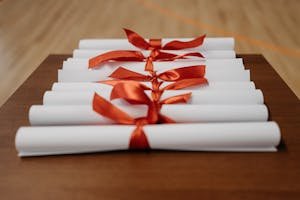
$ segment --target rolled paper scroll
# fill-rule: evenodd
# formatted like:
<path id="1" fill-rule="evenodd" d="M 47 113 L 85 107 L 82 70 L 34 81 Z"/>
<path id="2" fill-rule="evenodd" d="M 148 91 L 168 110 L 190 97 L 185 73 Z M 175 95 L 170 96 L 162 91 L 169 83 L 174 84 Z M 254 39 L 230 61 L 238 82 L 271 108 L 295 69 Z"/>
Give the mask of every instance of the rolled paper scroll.
<path id="1" fill-rule="evenodd" d="M 58 82 L 95 82 L 109 79 L 109 75 L 111 75 L 112 71 L 110 68 L 101 67 L 100 69 L 96 70 L 58 70 Z M 250 81 L 250 71 L 248 70 L 241 70 L 236 69 L 232 70 L 227 69 L 229 70 L 224 69 L 216 70 L 210 68 L 206 68 L 205 78 L 210 82 L 227 81 Z M 143 71 L 143 69 L 137 69 L 134 71 L 147 75 L 147 72 Z"/>
<path id="2" fill-rule="evenodd" d="M 237 104 L 244 105 L 259 104 L 263 104 L 264 100 L 261 90 L 252 90 L 248 91 L 240 90 L 213 90 L 207 91 L 195 90 L 197 91 L 192 91 L 191 99 L 187 102 L 190 104 L 230 104 L 232 105 Z M 91 105 L 94 95 L 94 91 L 48 91 L 44 93 L 43 102 L 44 105 Z M 162 99 L 169 98 L 169 97 L 190 92 L 189 90 L 165 90 L 162 96 Z M 109 100 L 111 90 L 103 90 L 98 92 L 97 93 L 106 99 Z M 114 100 L 115 103 L 119 105 L 127 105 L 126 101 L 118 100 Z M 150 96 L 151 92 L 146 90 L 146 95 Z"/>
<path id="3" fill-rule="evenodd" d="M 138 48 L 129 43 L 127 39 L 81 39 L 79 43 L 79 48 L 82 49 L 105 49 L 116 50 L 123 49 L 138 50 Z M 233 50 L 234 48 L 234 39 L 232 38 L 227 37 L 208 38 L 206 37 L 202 45 L 198 47 L 189 49 L 190 50 L 222 50 Z M 174 40 L 186 41 L 190 41 L 194 38 L 165 38 L 167 39 L 162 39 L 162 45 Z"/>
<path id="4" fill-rule="evenodd" d="M 244 69 L 244 67 L 243 62 L 241 58 L 236 58 L 238 59 L 212 59 L 193 61 L 188 60 L 190 59 L 182 60 L 175 60 L 171 62 L 168 61 L 164 62 L 153 62 L 153 64 L 155 68 L 155 70 L 169 70 L 175 68 L 173 67 L 182 66 L 207 65 L 206 66 L 206 68 L 222 69 L 223 68 L 230 69 L 235 68 L 239 68 Z M 88 69 L 88 59 L 83 59 L 85 58 L 80 59 L 74 58 L 70 58 L 63 62 L 63 65 L 62 69 L 65 70 L 84 70 Z M 127 69 L 134 70 L 140 68 L 140 69 L 144 69 L 146 62 L 128 62 L 124 61 L 126 62 L 110 62 L 102 64 L 101 67 L 110 67 L 113 72 L 116 69 L 120 66 L 126 66 Z M 97 69 L 96 67 L 95 70 Z"/>
<path id="5" fill-rule="evenodd" d="M 177 105 L 165 104 L 160 111 L 163 116 L 169 116 L 178 123 L 189 123 L 222 122 L 240 122 L 263 121 L 267 121 L 268 117 L 268 111 L 266 105 L 181 105 Z M 29 116 L 31 125 L 84 125 L 107 124 L 114 124 L 115 122 L 96 113 L 93 109 L 91 105 L 67 105 L 55 106 L 35 105 L 30 107 Z M 136 105 L 134 106 L 131 105 L 127 106 L 118 106 L 123 110 L 127 111 L 135 118 L 145 117 L 147 112 L 147 107 L 143 105 Z"/>
<path id="6" fill-rule="evenodd" d="M 198 52 L 200 53 L 207 59 L 231 59 L 236 58 L 236 55 L 234 50 L 211 50 L 209 51 L 202 51 Z M 103 54 L 108 52 L 111 50 L 95 50 L 79 49 L 75 49 L 73 52 L 73 58 L 92 58 L 101 54 Z M 163 52 L 172 53 L 177 55 L 181 55 L 186 53 L 189 52 L 193 52 L 191 51 L 187 51 L 169 50 L 162 50 Z M 145 50 L 141 51 L 144 56 L 147 57 L 150 55 L 151 51 L 150 51 Z M 192 57 L 189 59 L 196 60 L 201 60 L 204 58 L 198 58 Z"/>
<path id="7" fill-rule="evenodd" d="M 81 83 L 75 82 L 57 82 L 52 84 L 52 91 L 92 91 L 101 93 L 104 90 L 111 90 L 112 86 L 105 84 L 99 83 L 85 82 Z M 252 82 L 211 82 L 208 84 L 204 84 L 197 86 L 193 86 L 185 89 L 192 90 L 199 90 L 203 91 L 212 90 L 243 90 L 245 91 L 250 90 L 254 90 L 255 86 L 254 82 L 250 81 Z M 142 83 L 151 89 L 151 83 L 149 82 Z M 167 82 L 164 82 L 161 87 L 165 87 L 167 85 L 171 83 Z"/>
<path id="8" fill-rule="evenodd" d="M 186 124 L 175 124 L 147 125 L 143 127 L 145 133 L 150 144 L 151 149 L 168 150 L 197 151 L 219 151 L 256 152 L 272 152 L 277 150 L 276 147 L 280 141 L 280 130 L 278 126 L 275 122 L 253 122 L 249 123 L 220 123 Z M 33 156 L 80 153 L 99 152 L 121 150 L 127 150 L 129 145 L 129 140 L 132 132 L 136 127 L 133 125 L 106 125 L 104 126 L 81 126 L 21 127 L 17 132 L 15 140 L 15 144 L 19 156 Z"/>

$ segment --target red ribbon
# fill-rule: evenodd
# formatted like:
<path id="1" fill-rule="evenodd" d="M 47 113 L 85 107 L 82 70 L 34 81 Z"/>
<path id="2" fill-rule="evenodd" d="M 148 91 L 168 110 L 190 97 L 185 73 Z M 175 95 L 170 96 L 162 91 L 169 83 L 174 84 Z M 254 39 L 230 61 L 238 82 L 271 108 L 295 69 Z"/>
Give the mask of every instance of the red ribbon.
<path id="1" fill-rule="evenodd" d="M 137 84 L 133 84 L 133 82 L 122 82 L 115 85 L 111 93 L 111 100 L 121 98 L 133 104 L 139 103 L 148 105 L 148 111 L 147 116 L 143 118 L 139 118 L 135 119 L 124 112 L 110 102 L 95 93 L 93 103 L 93 110 L 103 116 L 111 119 L 121 124 L 135 124 L 136 126 L 130 137 L 129 146 L 130 149 L 150 149 L 150 146 L 146 136 L 143 130 L 143 126 L 146 124 L 167 123 L 174 123 L 173 120 L 161 114 L 160 113 L 161 106 L 164 104 L 171 104 L 181 102 L 186 102 L 190 99 L 191 93 L 179 95 L 173 97 L 167 98 L 161 101 L 152 101 L 144 92 L 143 86 Z"/>
<path id="2" fill-rule="evenodd" d="M 93 101 L 93 108 L 96 112 L 117 122 L 123 124 L 135 124 L 137 126 L 131 135 L 129 146 L 130 149 L 149 149 L 150 146 L 142 127 L 146 124 L 167 123 L 174 123 L 174 121 L 168 117 L 161 114 L 160 112 L 162 105 L 166 104 L 187 103 L 191 97 L 191 93 L 187 93 L 178 95 L 161 100 L 160 99 L 163 92 L 168 89 L 179 89 L 208 82 L 205 78 L 199 78 L 183 79 L 188 77 L 187 74 L 189 70 L 200 67 L 197 71 L 199 76 L 204 76 L 205 70 L 205 66 L 194 66 L 190 67 L 182 68 L 167 71 L 155 77 L 151 77 L 153 87 L 152 88 L 152 100 L 146 95 L 144 90 L 151 89 L 136 81 L 131 81 L 135 79 L 128 76 L 128 80 L 109 80 L 102 82 L 104 83 L 113 85 L 110 98 L 111 100 L 119 98 L 123 99 L 132 104 L 143 104 L 148 105 L 148 112 L 146 117 L 135 119 L 131 117 L 103 98 L 96 94 Z M 176 81 L 160 90 L 161 83 L 157 79 L 158 76 L 164 80 Z M 132 71 L 121 68 L 121 71 L 114 73 L 114 76 L 123 75 L 127 73 L 132 73 Z M 140 80 L 142 76 L 147 80 L 151 79 L 147 76 L 136 73 L 134 77 Z M 194 75 L 190 77 L 195 77 Z"/>
<path id="3" fill-rule="evenodd" d="M 202 54 L 197 52 L 193 52 L 187 53 L 180 55 L 158 51 L 155 50 L 151 52 L 149 57 L 145 57 L 140 51 L 120 50 L 116 50 L 118 51 L 111 51 L 97 56 L 90 59 L 89 60 L 89 68 L 95 68 L 100 67 L 103 63 L 111 61 L 137 61 L 142 62 L 146 61 L 145 71 L 153 71 L 153 61 L 172 61 L 178 59 L 184 59 L 189 56 L 204 58 Z"/>
<path id="4" fill-rule="evenodd" d="M 145 50 L 161 49 L 162 50 L 179 50 L 193 48 L 197 47 L 202 45 L 206 35 L 203 35 L 194 39 L 190 41 L 185 42 L 176 40 L 171 41 L 162 46 L 161 41 L 163 40 L 159 39 L 150 39 L 148 43 L 143 37 L 136 33 L 128 29 L 124 29 L 129 42 L 138 48 Z"/>
<path id="5" fill-rule="evenodd" d="M 103 116 L 111 119 L 119 123 L 124 124 L 136 124 L 137 126 L 133 132 L 132 133 L 130 138 L 129 147 L 131 149 L 150 149 L 150 146 L 146 136 L 142 128 L 144 124 L 147 124 L 147 118 L 143 118 L 135 119 L 130 116 L 105 99 L 95 93 L 93 101 L 93 110 Z"/>
<path id="6" fill-rule="evenodd" d="M 111 74 L 110 77 L 116 79 L 121 79 L 119 80 L 111 80 L 99 81 L 99 83 L 109 84 L 113 86 L 117 84 L 122 80 L 129 81 L 152 81 L 152 90 L 159 88 L 162 83 L 156 79 L 162 79 L 160 80 L 171 82 L 175 82 L 168 85 L 160 90 L 175 90 L 182 89 L 193 86 L 203 84 L 209 83 L 205 77 L 205 70 L 206 66 L 203 65 L 193 66 L 176 68 L 171 70 L 168 70 L 157 75 L 156 72 L 152 72 L 150 75 L 146 75 L 135 72 L 122 67 L 120 67 Z M 139 83 L 135 83 L 140 85 L 142 85 L 144 90 L 151 90 L 151 89 L 144 85 Z"/>
<path id="7" fill-rule="evenodd" d="M 164 81 L 177 81 L 185 79 L 200 78 L 204 78 L 206 65 L 195 65 L 197 66 L 180 67 L 169 70 L 166 71 L 159 74 L 156 74 L 156 72 L 154 72 L 150 75 L 146 75 L 135 72 L 127 69 L 123 67 L 120 67 L 113 72 L 109 77 L 116 79 L 130 80 L 141 81 L 150 81 L 156 78 L 160 79 Z"/>
<path id="8" fill-rule="evenodd" d="M 184 59 L 188 56 L 191 56 L 205 58 L 202 54 L 198 52 L 187 53 L 182 55 L 178 55 L 170 53 L 162 52 L 159 50 L 177 50 L 193 48 L 202 45 L 205 37 L 205 35 L 196 38 L 190 41 L 184 42 L 175 40 L 167 43 L 163 47 L 161 44 L 161 39 L 150 39 L 148 43 L 143 37 L 142 37 L 136 33 L 128 29 L 124 29 L 127 36 L 129 42 L 135 46 L 141 49 L 147 50 L 151 50 L 150 56 L 146 57 L 139 51 L 119 50 L 115 51 L 111 51 L 94 57 L 89 60 L 89 68 L 99 67 L 102 63 L 110 61 L 146 61 L 145 71 L 153 71 L 153 61 L 172 61 L 178 59 Z"/>
<path id="9" fill-rule="evenodd" d="M 145 75 L 120 67 L 109 76 L 117 80 L 109 80 L 100 82 L 113 85 L 110 100 L 121 98 L 132 104 L 144 104 L 148 106 L 147 116 L 135 119 L 130 116 L 102 97 L 96 94 L 94 95 L 93 104 L 93 110 L 105 117 L 109 118 L 121 124 L 135 124 L 136 127 L 131 135 L 129 145 L 129 149 L 148 149 L 151 147 L 143 130 L 144 124 L 169 123 L 174 123 L 174 121 L 168 117 L 161 114 L 160 111 L 163 104 L 187 103 L 191 96 L 191 93 L 178 95 L 161 100 L 161 96 L 164 90 L 179 89 L 201 84 L 207 83 L 205 76 L 205 66 L 201 65 L 185 67 L 169 70 L 162 73 L 158 74 L 153 69 L 153 61 L 172 61 L 176 59 L 183 59 L 189 56 L 203 57 L 203 55 L 197 52 L 188 53 L 181 55 L 172 54 L 172 53 L 161 52 L 160 49 L 167 50 L 177 50 L 196 47 L 202 44 L 205 37 L 205 35 L 187 42 L 176 41 L 172 41 L 162 46 L 161 39 L 150 39 L 148 42 L 136 33 L 124 28 L 130 43 L 139 48 L 147 50 L 151 50 L 150 56 L 146 57 L 139 51 L 113 51 L 102 54 L 89 60 L 89 68 L 95 68 L 105 62 L 114 61 L 146 61 L 145 70 L 150 72 L 150 75 Z M 152 85 L 152 96 L 151 100 L 144 91 L 151 89 L 136 81 L 151 81 Z M 160 87 L 163 81 L 167 81 L 174 82 L 161 89 Z"/>

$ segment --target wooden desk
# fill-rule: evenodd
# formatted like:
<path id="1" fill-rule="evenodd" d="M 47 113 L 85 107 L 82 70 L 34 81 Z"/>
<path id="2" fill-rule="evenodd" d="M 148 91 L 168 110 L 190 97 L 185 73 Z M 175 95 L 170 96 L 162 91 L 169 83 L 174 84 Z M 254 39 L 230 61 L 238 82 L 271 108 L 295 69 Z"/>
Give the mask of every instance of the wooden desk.
<path id="1" fill-rule="evenodd" d="M 44 91 L 50 89 L 53 82 L 57 80 L 57 70 L 69 55 L 50 55 L 0 109 L 0 199 L 112 199 L 206 199 L 210 198 L 233 199 L 300 199 L 300 106 L 297 98 L 261 55 L 242 55 L 246 66 L 251 69 L 251 76 L 258 88 L 262 89 L 265 96 L 265 101 L 270 110 L 271 119 L 277 121 L 280 125 L 284 142 L 281 146 L 278 153 L 221 153 L 199 152 L 169 152 L 163 151 L 141 152 L 120 152 L 57 156 L 37 157 L 20 159 L 17 155 L 14 144 L 15 131 L 21 126 L 28 126 L 28 109 L 33 104 L 41 104 Z"/>

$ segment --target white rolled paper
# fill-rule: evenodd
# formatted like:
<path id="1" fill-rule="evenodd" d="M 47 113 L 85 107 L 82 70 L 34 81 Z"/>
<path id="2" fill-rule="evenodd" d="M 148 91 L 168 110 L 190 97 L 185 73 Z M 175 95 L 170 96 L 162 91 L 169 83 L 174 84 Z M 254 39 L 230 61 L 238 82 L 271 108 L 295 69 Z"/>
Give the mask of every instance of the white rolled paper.
<path id="1" fill-rule="evenodd" d="M 163 105 L 161 112 L 164 116 L 168 116 L 178 123 L 189 123 L 222 122 L 240 122 L 263 121 L 267 121 L 268 117 L 268 108 L 264 105 Z M 35 105 L 30 107 L 29 118 L 31 125 L 84 125 L 107 124 L 114 124 L 115 122 L 97 113 L 93 110 L 92 105 L 69 105 L 55 106 Z M 123 110 L 134 118 L 146 117 L 147 107 L 143 105 L 137 106 L 128 105 L 130 106 L 118 106 Z"/>
<path id="2" fill-rule="evenodd" d="M 175 124 L 147 125 L 143 128 L 152 149 L 169 150 L 198 151 L 226 151 L 249 152 L 272 152 L 277 150 L 276 147 L 280 141 L 280 131 L 278 125 L 274 122 L 257 122 L 253 123 L 219 123 L 197 124 Z M 37 127 L 21 127 L 17 132 L 15 140 L 15 144 L 19 156 L 33 156 L 97 152 L 120 150 L 127 150 L 130 137 L 135 127 L 134 125 L 107 125 L 105 126 L 69 126 Z"/>
<path id="3" fill-rule="evenodd" d="M 210 90 L 204 91 L 198 90 L 194 90 L 188 103 L 191 104 L 229 104 L 233 105 L 238 104 L 243 105 L 260 104 L 264 104 L 264 99 L 261 90 L 250 90 L 246 91 L 242 90 Z M 46 105 L 91 105 L 94 95 L 95 91 L 45 91 L 43 99 L 43 104 Z M 192 91 L 186 90 L 167 90 L 162 95 L 161 99 L 163 99 L 177 95 L 187 93 Z M 101 91 L 96 92 L 108 101 L 110 97 L 110 90 L 103 90 Z M 115 103 L 119 105 L 129 105 L 123 103 L 126 101 L 118 100 L 114 100 Z M 150 98 L 151 91 L 145 91 Z"/>
<path id="4" fill-rule="evenodd" d="M 200 51 L 201 54 L 207 59 L 231 59 L 236 58 L 236 55 L 234 50 L 211 50 L 207 51 Z M 103 54 L 108 52 L 111 50 L 99 50 L 79 49 L 75 49 L 73 52 L 73 58 L 92 58 L 101 54 Z M 188 52 L 193 52 L 191 51 L 181 51 L 175 50 L 177 51 L 167 50 L 163 50 L 163 52 L 172 53 L 178 55 L 182 55 Z M 151 51 L 141 51 L 145 57 L 148 57 L 149 56 Z M 190 59 L 195 60 L 203 59 L 204 58 L 193 57 L 189 57 Z"/>
<path id="5" fill-rule="evenodd" d="M 188 59 L 186 60 L 182 60 L 174 62 L 175 61 L 169 62 L 153 62 L 154 69 L 159 71 L 164 70 L 168 70 L 180 67 L 190 66 L 197 65 L 206 65 L 207 68 L 226 69 L 234 69 L 239 68 L 244 69 L 244 65 L 242 59 L 240 58 L 236 58 L 238 59 L 209 59 L 205 60 L 191 61 Z M 63 66 L 62 69 L 65 70 L 84 70 L 88 69 L 88 59 L 83 58 L 77 59 L 79 58 L 70 58 L 63 62 Z M 101 64 L 101 67 L 110 67 L 113 72 L 116 69 L 121 66 L 126 66 L 127 69 L 134 70 L 141 68 L 139 69 L 144 69 L 146 63 L 144 62 L 109 62 Z M 93 68 L 96 69 L 100 69 L 98 68 Z"/>
<path id="6" fill-rule="evenodd" d="M 79 43 L 79 48 L 82 49 L 109 49 L 114 50 L 125 49 L 138 50 L 138 48 L 129 43 L 127 39 L 81 39 Z M 190 50 L 233 50 L 234 48 L 234 39 L 230 37 L 224 37 L 210 38 L 206 37 L 202 45 L 198 47 L 189 49 Z M 186 41 L 190 41 L 194 38 L 165 38 L 167 39 L 162 39 L 162 45 L 174 40 Z"/>
<path id="7" fill-rule="evenodd" d="M 108 68 L 103 67 L 98 70 L 58 70 L 58 82 L 95 82 L 103 80 L 108 80 L 109 76 L 113 71 L 109 68 Z M 230 81 L 250 81 L 250 71 L 248 70 L 236 69 L 232 70 L 222 69 L 217 70 L 215 69 L 207 68 L 206 71 L 205 76 L 208 80 L 208 82 Z M 145 69 L 137 69 L 133 71 L 135 71 L 144 74 L 149 74 L 147 72 L 143 71 Z M 159 71 L 158 74 L 160 73 Z"/>
<path id="8" fill-rule="evenodd" d="M 104 90 L 111 90 L 112 86 L 100 83 L 86 82 L 78 83 L 80 82 L 57 82 L 52 84 L 52 91 L 90 91 L 101 92 Z M 193 86 L 186 89 L 190 90 L 202 90 L 200 91 L 212 90 L 254 90 L 255 86 L 254 82 L 250 81 L 252 82 L 211 82 L 208 84 L 201 85 L 197 86 Z M 151 83 L 147 82 L 142 83 L 151 88 Z M 163 87 L 170 84 L 169 82 L 164 82 L 161 87 Z"/>

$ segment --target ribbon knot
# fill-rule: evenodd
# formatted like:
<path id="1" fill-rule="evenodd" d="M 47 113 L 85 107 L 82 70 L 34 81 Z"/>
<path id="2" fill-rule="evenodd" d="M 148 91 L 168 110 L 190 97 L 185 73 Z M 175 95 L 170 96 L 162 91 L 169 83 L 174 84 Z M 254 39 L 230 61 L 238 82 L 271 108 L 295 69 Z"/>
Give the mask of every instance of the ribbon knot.
<path id="1" fill-rule="evenodd" d="M 150 39 L 149 42 L 149 46 L 150 44 L 149 50 L 160 49 L 162 48 L 162 44 L 161 41 L 163 40 L 159 39 Z"/>
<path id="2" fill-rule="evenodd" d="M 145 150 L 150 149 L 150 145 L 147 138 L 145 133 L 143 129 L 144 124 L 145 125 L 149 123 L 148 122 L 147 118 L 138 118 L 136 119 L 135 120 L 136 127 L 134 130 L 131 135 L 129 144 L 129 148 L 135 150 Z"/>

